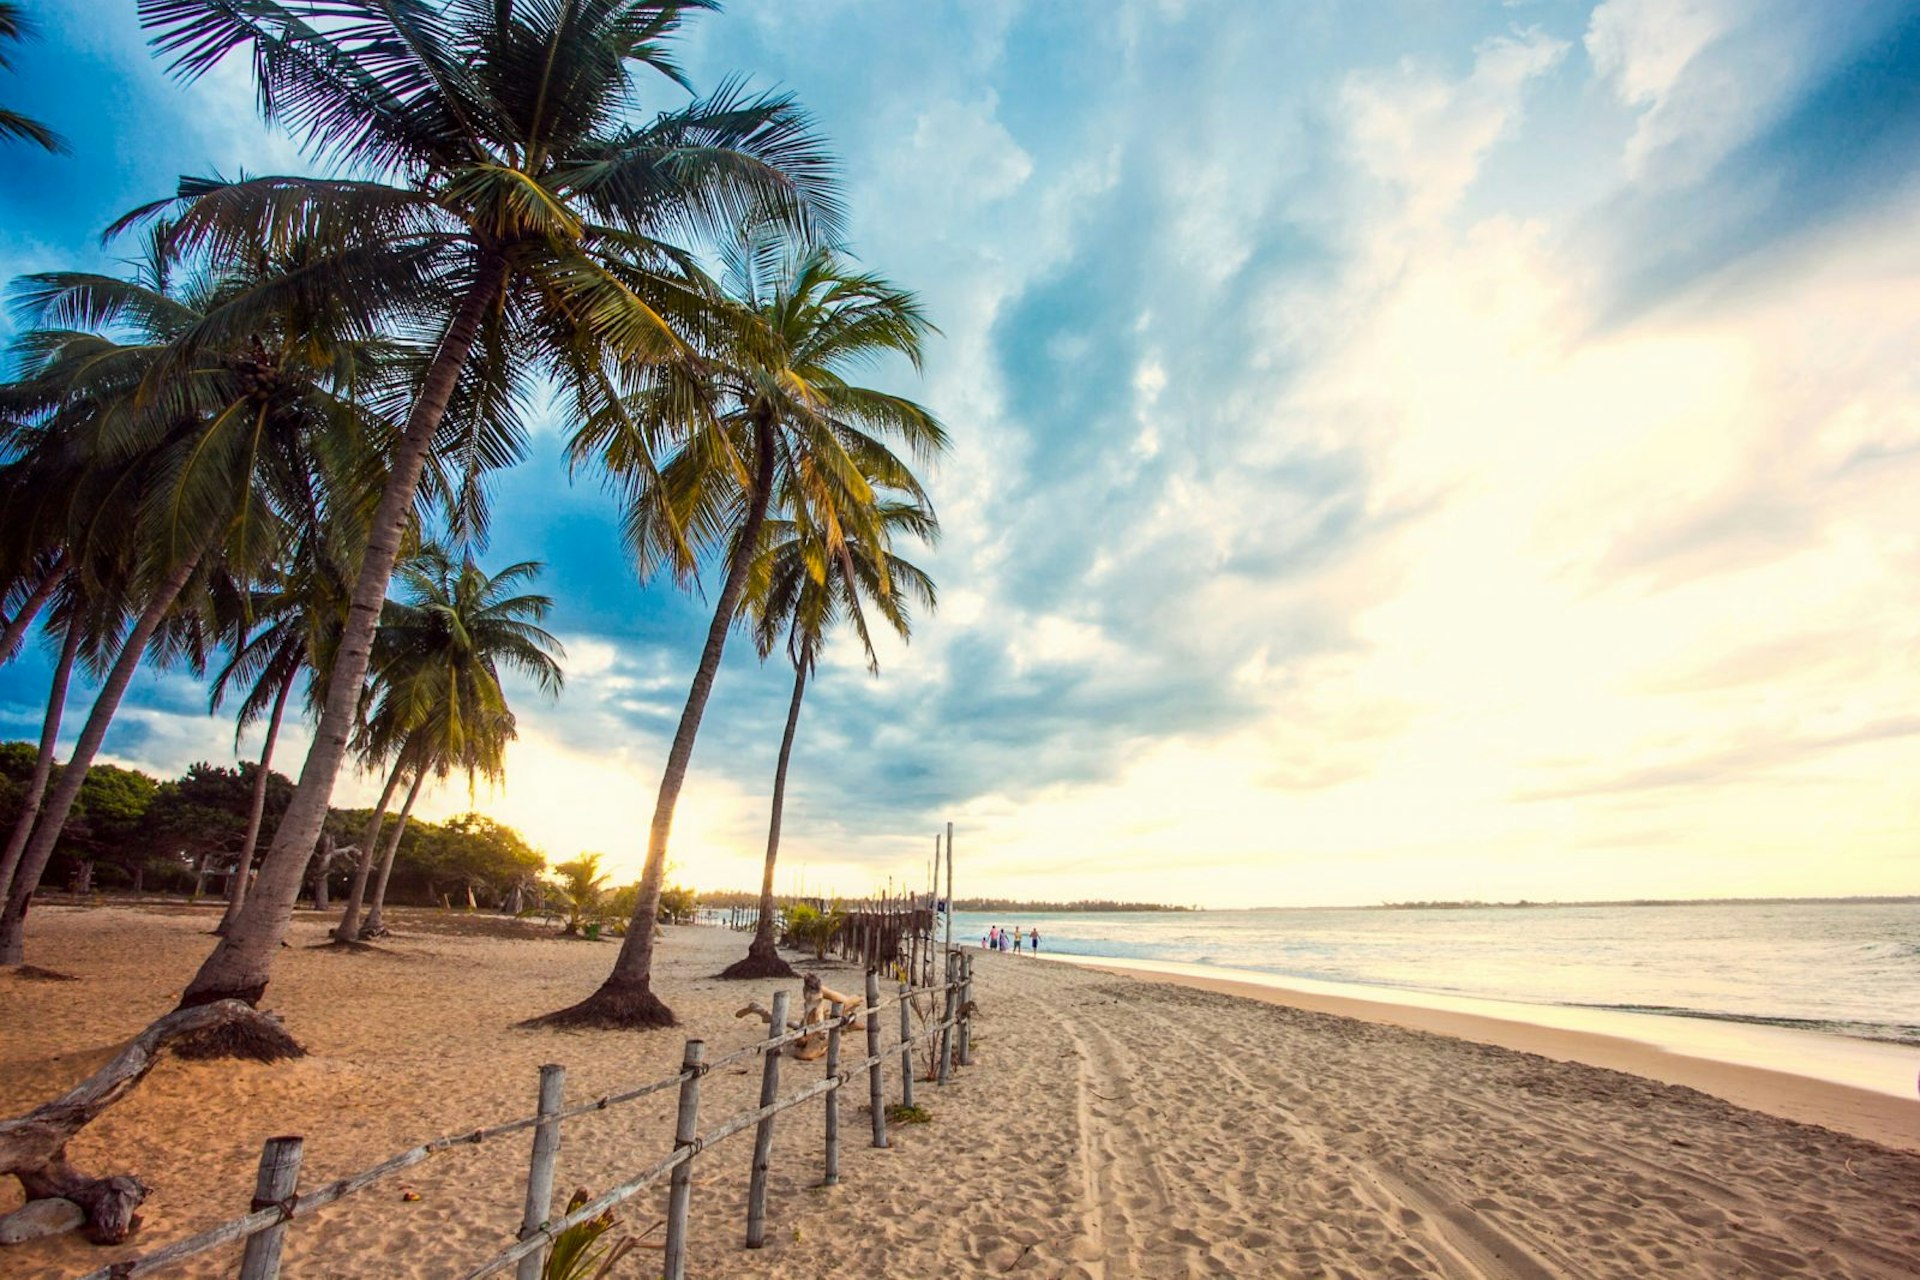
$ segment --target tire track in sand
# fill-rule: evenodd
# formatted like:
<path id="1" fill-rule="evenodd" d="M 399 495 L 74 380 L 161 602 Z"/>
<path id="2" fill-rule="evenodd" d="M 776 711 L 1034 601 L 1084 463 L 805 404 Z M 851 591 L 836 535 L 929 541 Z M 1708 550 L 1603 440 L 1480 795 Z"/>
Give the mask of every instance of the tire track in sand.
<path id="1" fill-rule="evenodd" d="M 1296 1102 L 1313 1102 L 1312 1091 L 1283 1076 L 1274 1086 L 1260 1087 L 1241 1069 L 1236 1059 L 1180 1021 L 1141 1003 L 1135 1012 L 1157 1022 L 1183 1044 L 1193 1059 L 1209 1059 L 1208 1068 L 1235 1082 L 1244 1093 L 1243 1106 L 1264 1111 L 1290 1128 L 1291 1134 L 1325 1161 L 1351 1169 L 1357 1177 L 1355 1189 L 1387 1222 L 1396 1224 L 1434 1254 L 1444 1273 L 1467 1277 L 1512 1277 L 1516 1280 L 1550 1280 L 1578 1273 L 1572 1262 L 1539 1238 L 1485 1221 L 1455 1190 L 1411 1172 L 1401 1160 L 1392 1164 L 1337 1148 L 1295 1113 L 1272 1102 L 1273 1092 L 1290 1092 Z M 1410 1221 L 1403 1209 L 1410 1206 L 1419 1217 Z"/>
<path id="2" fill-rule="evenodd" d="M 1101 1277 L 1132 1275 L 1152 1250 L 1152 1233 L 1141 1230 L 1142 1224 L 1172 1225 L 1172 1198 L 1154 1159 L 1154 1142 L 1128 1114 L 1136 1106 L 1130 1070 L 1114 1037 L 1095 1020 L 1064 1004 L 1049 1002 L 1078 1054 L 1076 1113 L 1080 1131 L 1082 1169 L 1089 1203 L 1083 1208 L 1089 1247 L 1075 1251 Z"/>
<path id="3" fill-rule="evenodd" d="M 1652 1186 L 1639 1194 L 1648 1199 L 1667 1191 L 1672 1197 L 1689 1194 L 1738 1225 L 1765 1214 L 1767 1207 L 1753 1197 L 1718 1180 L 1708 1172 L 1696 1170 L 1676 1153 L 1668 1153 L 1664 1162 L 1634 1150 L 1619 1141 L 1599 1138 L 1569 1125 L 1556 1131 L 1560 1144 L 1600 1162 L 1629 1167 Z M 1837 1255 L 1864 1274 L 1902 1280 L 1920 1274 L 1920 1254 L 1897 1254 L 1870 1241 L 1799 1224 L 1788 1214 L 1779 1223 L 1821 1237 L 1816 1241 L 1781 1239 L 1787 1247 Z M 1476 1115 L 1482 1125 L 1495 1126 L 1507 1120 L 1499 1111 L 1461 1091 L 1440 1087 L 1435 1094 L 1446 1099 L 1459 1113 Z M 1684 1210 L 1675 1210 L 1676 1217 L 1690 1226 L 1703 1225 Z M 1735 1234 L 1743 1236 L 1752 1228 L 1741 1225 Z"/>

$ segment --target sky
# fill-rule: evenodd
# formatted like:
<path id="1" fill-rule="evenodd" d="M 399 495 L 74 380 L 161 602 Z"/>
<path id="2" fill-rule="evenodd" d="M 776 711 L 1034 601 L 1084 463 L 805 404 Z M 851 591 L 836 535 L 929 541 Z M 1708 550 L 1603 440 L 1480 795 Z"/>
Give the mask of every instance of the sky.
<path id="1" fill-rule="evenodd" d="M 1603 3 L 1073 0 L 1039 3 L 740 0 L 691 24 L 681 55 L 697 87 L 737 74 L 799 95 L 843 159 L 851 246 L 865 265 L 919 292 L 939 328 L 922 377 L 881 375 L 940 414 L 954 449 L 927 477 L 945 537 L 912 557 L 938 580 L 941 605 L 868 676 L 850 637 L 831 642 L 804 709 L 783 826 L 781 889 L 853 894 L 924 878 L 936 830 L 952 821 L 960 895 L 1134 899 L 1217 907 L 1482 900 L 1916 893 L 1920 881 L 1920 189 L 1920 6 L 1882 1 L 1607 0 Z M 703 635 L 705 600 L 635 578 L 609 497 L 560 461 L 561 422 L 542 422 L 527 462 L 498 481 L 490 564 L 542 559 L 568 661 L 557 702 L 519 688 L 507 786 L 471 799 L 560 859 L 591 849 L 637 875 L 661 766 Z M 0 275 L 112 263 L 98 230 L 184 173 L 310 171 L 294 144 L 257 125 L 244 65 L 182 89 L 150 57 L 124 0 L 28 0 L 44 31 L 0 78 L 0 99 L 61 129 L 71 156 L 0 151 Z M 735 636 L 704 724 L 671 844 L 671 874 L 701 888 L 756 886 L 790 671 Z M 178 672 L 142 676 L 104 754 L 167 776 L 194 760 L 232 761 L 232 727 L 206 714 L 204 683 Z M 34 737 L 50 663 L 38 652 L 0 672 L 0 734 Z M 430 818 L 470 806 L 459 782 L 421 800 Z M 374 784 L 344 775 L 335 802 L 366 803 Z M 306 739 L 293 732 L 276 763 L 293 773 Z M 649 110 L 684 96 L 656 83 Z"/>

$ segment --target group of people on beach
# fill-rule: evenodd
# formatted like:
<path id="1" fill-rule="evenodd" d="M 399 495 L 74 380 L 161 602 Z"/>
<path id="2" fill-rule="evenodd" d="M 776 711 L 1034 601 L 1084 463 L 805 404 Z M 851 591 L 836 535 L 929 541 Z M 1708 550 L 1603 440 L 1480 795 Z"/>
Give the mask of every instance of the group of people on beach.
<path id="1" fill-rule="evenodd" d="M 982 945 L 985 949 L 1003 952 L 1010 950 L 1016 954 L 1022 953 L 1023 931 L 1017 926 L 1009 930 L 996 926 L 991 927 L 988 934 L 982 937 Z M 1036 926 L 1025 930 L 1025 943 L 1036 954 L 1040 945 L 1040 936 Z"/>

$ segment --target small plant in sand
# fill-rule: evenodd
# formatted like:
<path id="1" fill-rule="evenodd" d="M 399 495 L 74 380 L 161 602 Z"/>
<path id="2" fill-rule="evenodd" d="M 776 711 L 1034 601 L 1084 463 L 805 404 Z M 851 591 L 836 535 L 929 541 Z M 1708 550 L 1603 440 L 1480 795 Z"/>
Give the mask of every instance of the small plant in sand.
<path id="1" fill-rule="evenodd" d="M 565 936 L 582 936 L 584 926 L 598 921 L 602 915 L 609 877 L 599 872 L 600 853 L 587 853 L 575 859 L 557 865 L 554 869 L 557 879 L 553 886 L 557 898 L 567 913 L 564 929 Z"/>
<path id="2" fill-rule="evenodd" d="M 611 1208 L 599 1215 L 568 1228 L 556 1236 L 541 1273 L 543 1280 L 603 1280 L 626 1254 L 641 1246 L 641 1236 L 627 1235 L 614 1239 L 602 1239 L 619 1223 Z M 588 1189 L 580 1188 L 570 1198 L 566 1212 L 570 1214 L 585 1205 L 592 1197 Z"/>
<path id="3" fill-rule="evenodd" d="M 916 1034 L 918 1038 L 918 1051 L 925 1061 L 924 1073 L 918 1078 L 931 1082 L 938 1077 L 939 1042 L 937 1037 L 927 1037 L 925 1034 L 934 1021 L 934 1003 L 931 994 L 924 992 L 911 996 L 909 1006 L 915 1025 Z"/>
<path id="4" fill-rule="evenodd" d="M 886 1106 L 886 1117 L 890 1123 L 901 1124 L 925 1124 L 931 1121 L 931 1114 L 924 1108 L 916 1104 L 911 1106 L 896 1103 Z"/>

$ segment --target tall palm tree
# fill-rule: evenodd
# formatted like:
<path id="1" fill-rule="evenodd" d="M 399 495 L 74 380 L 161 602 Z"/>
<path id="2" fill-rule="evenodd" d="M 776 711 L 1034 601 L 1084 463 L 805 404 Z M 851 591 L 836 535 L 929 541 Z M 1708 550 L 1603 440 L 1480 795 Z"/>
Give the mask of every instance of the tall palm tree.
<path id="1" fill-rule="evenodd" d="M 0 466 L 0 543 L 16 554 L 22 578 L 30 581 L 49 563 L 61 568 L 44 576 L 53 585 L 44 598 L 47 640 L 59 639 L 35 765 L 0 860 L 0 908 L 4 902 L 42 806 L 55 762 L 55 750 L 72 674 L 78 664 L 97 682 L 104 679 L 120 650 L 128 621 L 126 603 L 134 591 L 126 577 L 135 557 L 121 530 L 81 518 L 97 501 L 113 492 L 107 468 L 91 465 L 84 449 L 53 434 L 44 422 L 36 422 L 35 397 L 18 383 L 0 387 L 0 411 L 11 419 L 0 440 L 9 461 Z M 24 637 L 32 620 L 26 618 L 16 634 Z M 42 581 L 25 590 L 39 596 Z"/>
<path id="2" fill-rule="evenodd" d="M 396 781 L 404 772 L 412 777 L 401 808 L 377 851 L 370 843 L 362 855 L 340 923 L 334 929 L 335 940 L 347 943 L 361 941 L 385 933 L 381 914 L 386 886 L 397 851 L 409 823 L 411 814 L 429 775 L 434 774 L 444 777 L 448 771 L 443 762 L 434 758 L 428 734 L 422 731 L 403 746 L 395 765 L 394 777 Z M 364 921 L 359 918 L 360 907 L 366 900 L 368 876 L 377 865 L 378 876 L 371 907 Z M 381 823 L 377 817 L 369 824 L 377 832 Z"/>
<path id="3" fill-rule="evenodd" d="M 56 760 L 57 743 L 74 668 L 81 663 L 98 678 L 119 646 L 117 630 L 123 619 L 118 607 L 102 608 L 84 594 L 78 574 L 66 576 L 50 610 L 46 631 L 48 639 L 58 635 L 59 643 L 33 768 L 5 846 L 0 853 L 0 905 L 7 901 L 14 875 L 37 821 Z"/>
<path id="4" fill-rule="evenodd" d="M 64 140 L 44 124 L 6 108 L 0 108 L 0 138 L 9 137 L 21 138 L 52 152 L 63 152 L 67 149 Z M 25 15 L 20 5 L 9 0 L 0 0 L 0 42 L 16 42 L 34 35 L 34 27 Z M 4 52 L 0 52 L 0 69 L 8 68 L 10 63 Z"/>
<path id="5" fill-rule="evenodd" d="M 178 77 L 192 81 L 240 49 L 249 50 L 267 116 L 355 178 L 266 177 L 236 181 L 185 179 L 176 199 L 130 215 L 134 220 L 172 210 L 175 240 L 223 255 L 275 249 L 293 229 L 335 250 L 334 285 L 350 297 L 366 292 L 352 254 L 374 242 L 408 256 L 409 300 L 389 300 L 392 323 L 428 338 L 433 353 L 422 369 L 389 461 L 312 748 L 247 906 L 183 994 L 182 1005 L 261 996 L 348 745 L 380 613 L 408 514 L 442 419 L 464 375 L 504 404 L 542 367 L 562 380 L 581 420 L 625 422 L 619 393 L 654 363 L 682 357 L 681 314 L 700 300 L 673 282 L 687 256 L 659 237 L 768 215 L 801 232 L 838 221 L 829 163 L 803 116 L 787 97 L 751 97 L 735 84 L 644 124 L 631 123 L 641 71 L 678 78 L 667 44 L 696 0 L 462 0 L 445 8 L 418 0 L 141 0 L 142 19 Z M 642 466 L 649 442 L 627 426 L 624 453 Z"/>
<path id="6" fill-rule="evenodd" d="M 737 241 L 698 338 L 698 359 L 656 366 L 631 401 L 632 414 L 672 446 L 655 479 L 634 475 L 627 525 L 643 565 L 674 561 L 676 530 L 687 529 L 725 548 L 723 581 L 690 691 L 663 770 L 634 914 L 612 973 L 587 1000 L 534 1020 L 535 1026 L 670 1026 L 674 1015 L 651 991 L 651 959 L 673 815 L 727 637 L 742 601 L 770 506 L 816 513 L 828 553 L 839 557 L 851 535 L 881 542 L 875 483 L 920 498 L 920 484 L 888 445 L 899 441 L 926 460 L 945 448 L 945 432 L 929 411 L 907 399 L 851 383 L 847 373 L 887 357 L 906 357 L 917 370 L 930 326 L 914 296 L 876 276 L 852 271 L 832 250 L 796 248 L 769 234 Z"/>
<path id="7" fill-rule="evenodd" d="M 248 821 L 228 888 L 226 909 L 216 932 L 225 935 L 243 903 L 264 817 L 272 759 L 290 696 L 303 674 L 307 676 L 307 706 L 311 711 L 345 620 L 350 582 L 341 560 L 342 544 L 349 535 L 338 517 L 328 517 L 317 500 L 308 504 L 283 556 L 260 588 L 235 593 L 224 613 L 232 653 L 210 690 L 209 710 L 217 713 L 231 690 L 244 686 L 236 716 L 235 748 L 249 727 L 265 717 L 266 725 L 252 790 Z"/>
<path id="8" fill-rule="evenodd" d="M 763 659 L 783 644 L 794 670 L 793 689 L 776 765 L 757 928 L 746 957 L 721 972 L 723 978 L 792 977 L 794 972 L 777 953 L 774 936 L 774 879 L 781 833 L 786 781 L 804 694 L 830 630 L 842 621 L 850 625 L 861 642 L 870 674 L 880 669 L 867 614 L 869 607 L 904 640 L 911 636 L 911 601 L 932 609 L 938 597 L 933 582 L 923 571 L 891 551 L 891 538 L 902 533 L 931 543 L 938 535 L 938 522 L 925 502 L 889 500 L 877 504 L 885 542 L 846 536 L 837 552 L 829 546 L 821 523 L 803 510 L 801 519 L 770 523 L 769 545 L 754 565 L 747 594 L 756 645 Z"/>
<path id="9" fill-rule="evenodd" d="M 268 558 L 284 536 L 289 490 L 304 484 L 310 459 L 321 453 L 357 451 L 366 416 L 341 388 L 355 385 L 370 360 L 364 346 L 327 334 L 303 316 L 301 342 L 288 341 L 286 318 L 304 309 L 300 280 L 289 281 L 286 261 L 256 260 L 248 272 L 181 271 L 158 242 L 130 280 L 75 272 L 28 277 L 14 286 L 19 313 L 31 326 L 15 345 L 23 377 L 0 392 L 15 467 L 57 478 L 52 488 L 66 497 L 67 544 L 84 564 L 110 563 L 122 577 L 111 598 L 133 602 L 135 615 L 65 769 L 50 791 L 19 860 L 0 919 L 0 964 L 20 961 L 27 905 L 124 693 L 149 646 L 204 657 L 206 630 L 183 605 L 190 581 L 206 581 L 217 563 L 244 575 Z M 235 307 L 248 311 L 261 326 L 202 347 L 191 366 L 176 359 L 181 335 L 225 329 Z"/>
<path id="10" fill-rule="evenodd" d="M 379 860 L 379 845 L 388 808 L 396 789 L 414 763 L 405 750 L 405 742 L 389 743 L 382 734 L 381 745 L 376 747 L 366 741 L 371 727 L 362 726 L 361 753 L 364 764 L 371 770 L 386 769 L 386 779 L 360 840 L 341 919 L 331 933 L 337 942 L 350 943 L 358 940 L 361 921 L 361 912 L 370 875 Z M 392 756 L 391 766 L 386 763 L 389 752 Z"/>
<path id="11" fill-rule="evenodd" d="M 558 662 L 565 652 L 557 639 L 537 625 L 553 606 L 550 597 L 517 591 L 536 577 L 542 567 L 533 561 L 514 564 L 491 576 L 469 559 L 456 561 L 442 548 L 429 544 L 398 573 L 406 597 L 391 606 L 377 645 L 383 693 L 371 719 L 406 738 L 401 754 L 412 761 L 413 784 L 401 815 L 382 852 L 379 875 L 367 920 L 357 937 L 381 934 L 385 888 L 412 803 L 429 771 L 443 778 L 456 771 L 465 772 L 470 791 L 479 777 L 495 783 L 504 777 L 504 752 L 518 732 L 500 680 L 503 669 L 529 679 L 547 696 L 558 696 L 565 679 Z"/>

